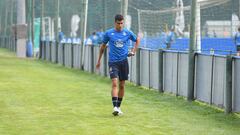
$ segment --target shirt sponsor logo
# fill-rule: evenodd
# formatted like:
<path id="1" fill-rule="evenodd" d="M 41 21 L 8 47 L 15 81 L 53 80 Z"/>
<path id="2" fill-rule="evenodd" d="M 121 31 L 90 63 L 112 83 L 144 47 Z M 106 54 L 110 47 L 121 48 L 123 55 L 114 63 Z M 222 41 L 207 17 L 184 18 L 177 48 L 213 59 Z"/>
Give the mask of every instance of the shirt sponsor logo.
<path id="1" fill-rule="evenodd" d="M 119 48 L 123 47 L 123 41 L 121 39 L 117 39 L 119 40 L 116 40 L 114 44 L 115 44 L 115 46 Z"/>

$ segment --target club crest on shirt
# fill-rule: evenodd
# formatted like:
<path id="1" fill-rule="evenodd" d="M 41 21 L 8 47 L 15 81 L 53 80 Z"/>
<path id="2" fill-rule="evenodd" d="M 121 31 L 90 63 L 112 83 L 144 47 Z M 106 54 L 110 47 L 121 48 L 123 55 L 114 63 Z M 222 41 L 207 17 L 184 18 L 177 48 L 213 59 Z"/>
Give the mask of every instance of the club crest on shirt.
<path id="1" fill-rule="evenodd" d="M 116 47 L 120 48 L 123 47 L 123 41 L 121 39 L 117 39 L 114 43 Z"/>
<path id="2" fill-rule="evenodd" d="M 111 35 L 114 35 L 114 33 L 111 33 Z"/>
<path id="3" fill-rule="evenodd" d="M 123 35 L 126 36 L 126 32 L 123 32 Z"/>

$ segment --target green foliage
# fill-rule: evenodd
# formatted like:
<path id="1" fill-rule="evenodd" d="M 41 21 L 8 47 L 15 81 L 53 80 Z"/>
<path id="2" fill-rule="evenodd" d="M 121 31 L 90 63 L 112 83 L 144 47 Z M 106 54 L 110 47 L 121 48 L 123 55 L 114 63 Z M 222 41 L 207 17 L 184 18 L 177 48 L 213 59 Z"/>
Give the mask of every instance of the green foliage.
<path id="1" fill-rule="evenodd" d="M 239 135 L 240 131 L 240 120 L 239 116 L 235 114 L 229 115 L 225 115 L 223 111 L 215 109 L 197 102 L 187 102 L 185 99 L 165 94 L 160 94 L 156 91 L 143 89 L 135 86 L 127 82 L 125 97 L 122 104 L 122 109 L 125 116 L 115 117 L 111 114 L 112 109 L 110 93 L 110 79 L 105 78 L 78 70 L 65 68 L 59 65 L 52 64 L 48 62 L 31 59 L 22 59 L 16 58 L 14 54 L 10 53 L 6 50 L 0 49 L 0 134 L 63 134 L 100 135 L 110 135 L 114 134 L 123 135 L 173 135 Z"/>

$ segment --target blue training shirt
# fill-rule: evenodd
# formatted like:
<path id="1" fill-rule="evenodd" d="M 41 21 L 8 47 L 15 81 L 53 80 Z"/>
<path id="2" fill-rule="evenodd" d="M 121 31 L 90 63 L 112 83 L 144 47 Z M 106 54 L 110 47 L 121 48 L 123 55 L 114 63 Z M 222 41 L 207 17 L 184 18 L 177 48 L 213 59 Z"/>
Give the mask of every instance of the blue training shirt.
<path id="1" fill-rule="evenodd" d="M 92 45 L 98 45 L 98 36 L 96 35 L 92 35 L 89 37 L 92 41 Z"/>
<path id="2" fill-rule="evenodd" d="M 239 46 L 240 44 L 240 32 L 238 32 L 234 35 L 236 36 L 234 38 L 236 39 L 234 39 L 237 46 Z"/>
<path id="3" fill-rule="evenodd" d="M 105 44 L 110 43 L 108 44 L 109 48 L 109 62 L 114 62 L 121 61 L 127 58 L 128 52 L 128 48 L 130 44 L 130 40 L 134 41 L 135 42 L 137 41 L 137 37 L 132 31 L 125 29 L 125 28 L 120 31 L 117 31 L 113 28 L 106 31 L 103 39 L 103 43 Z"/>
<path id="4" fill-rule="evenodd" d="M 166 36 L 166 41 L 164 42 L 169 43 L 173 42 L 175 37 L 174 32 L 170 31 L 172 32 L 169 32 Z"/>
<path id="5" fill-rule="evenodd" d="M 102 44 L 104 35 L 104 32 L 98 32 L 96 33 L 98 37 L 98 43 L 101 44 Z"/>

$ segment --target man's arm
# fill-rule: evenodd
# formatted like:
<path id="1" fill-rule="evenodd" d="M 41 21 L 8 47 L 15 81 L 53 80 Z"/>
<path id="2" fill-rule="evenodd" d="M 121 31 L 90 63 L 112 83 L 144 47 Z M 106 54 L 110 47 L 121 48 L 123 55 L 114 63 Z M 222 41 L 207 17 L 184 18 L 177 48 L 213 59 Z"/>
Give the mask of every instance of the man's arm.
<path id="1" fill-rule="evenodd" d="M 103 54 L 106 47 L 107 47 L 106 44 L 103 43 L 100 48 L 100 51 L 98 59 L 96 66 L 97 69 L 101 68 L 100 67 L 102 55 Z"/>
<path id="2" fill-rule="evenodd" d="M 134 56 L 136 52 L 140 42 L 140 38 L 138 37 L 137 36 L 137 41 L 135 43 L 134 47 L 132 48 L 130 53 L 129 56 Z"/>

